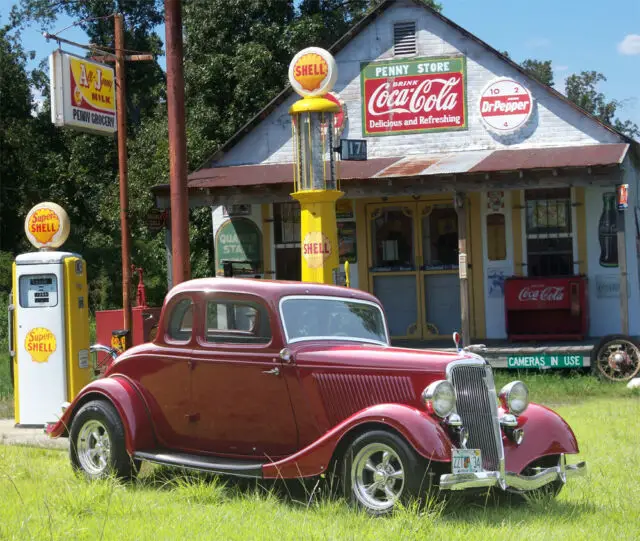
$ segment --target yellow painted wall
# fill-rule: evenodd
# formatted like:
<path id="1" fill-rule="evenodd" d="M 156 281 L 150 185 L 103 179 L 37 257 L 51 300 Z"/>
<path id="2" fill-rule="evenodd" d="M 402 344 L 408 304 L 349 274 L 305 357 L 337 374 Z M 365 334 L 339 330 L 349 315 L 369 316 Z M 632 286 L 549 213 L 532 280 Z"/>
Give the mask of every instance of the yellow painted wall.
<path id="1" fill-rule="evenodd" d="M 512 215 L 512 227 L 513 249 L 514 273 L 517 276 L 521 276 L 525 275 L 522 257 L 522 243 L 523 239 L 522 222 L 522 216 L 523 210 L 521 207 L 521 190 L 513 190 L 511 193 Z"/>
<path id="2" fill-rule="evenodd" d="M 587 237 L 586 233 L 587 229 L 586 220 L 586 208 L 585 187 L 576 187 L 575 189 L 576 217 L 576 221 L 577 249 L 578 247 L 577 259 L 579 266 L 579 273 L 583 275 L 587 275 L 588 269 L 587 242 Z"/>

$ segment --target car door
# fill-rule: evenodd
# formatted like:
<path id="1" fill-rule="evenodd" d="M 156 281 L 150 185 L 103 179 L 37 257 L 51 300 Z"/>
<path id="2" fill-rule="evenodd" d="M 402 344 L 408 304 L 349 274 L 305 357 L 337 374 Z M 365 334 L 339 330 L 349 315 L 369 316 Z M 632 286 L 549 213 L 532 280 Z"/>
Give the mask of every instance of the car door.
<path id="1" fill-rule="evenodd" d="M 286 376 L 292 367 L 283 365 L 279 356 L 279 340 L 275 339 L 277 327 L 263 301 L 256 297 L 217 293 L 207 298 L 202 307 L 204 328 L 192 353 L 193 365 L 191 386 L 193 411 L 196 417 L 192 423 L 191 445 L 197 449 L 214 453 L 234 455 L 272 457 L 290 454 L 297 449 L 298 437 L 295 419 L 290 400 Z"/>
<path id="2" fill-rule="evenodd" d="M 144 357 L 136 360 L 135 377 L 149 407 L 157 437 L 163 447 L 180 450 L 184 448 L 185 440 L 189 435 L 190 425 L 188 416 L 190 411 L 191 355 L 195 338 L 195 328 L 197 324 L 195 299 L 190 294 L 183 294 L 175 297 L 165 306 L 162 327 L 156 341 L 157 348 Z"/>

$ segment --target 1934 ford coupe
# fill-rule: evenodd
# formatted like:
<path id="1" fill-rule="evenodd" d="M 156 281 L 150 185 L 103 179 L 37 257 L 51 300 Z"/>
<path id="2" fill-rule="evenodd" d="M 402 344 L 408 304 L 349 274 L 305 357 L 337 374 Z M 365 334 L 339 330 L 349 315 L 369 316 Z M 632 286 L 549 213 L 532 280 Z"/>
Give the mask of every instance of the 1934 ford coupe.
<path id="1" fill-rule="evenodd" d="M 390 511 L 398 501 L 420 496 L 428 486 L 447 491 L 495 488 L 520 493 L 543 491 L 556 495 L 570 476 L 585 472 L 585 463 L 568 465 L 565 456 L 578 453 L 577 440 L 567 423 L 553 411 L 528 401 L 528 389 L 517 380 L 496 393 L 491 366 L 480 356 L 463 349 L 454 352 L 392 348 L 382 307 L 375 297 L 359 290 L 317 284 L 231 278 L 189 280 L 173 288 L 166 297 L 154 341 L 129 349 L 116 358 L 103 377 L 87 385 L 64 410 L 59 421 L 46 427 L 51 437 L 69 437 L 71 466 L 93 479 L 112 473 L 127 479 L 135 476 L 142 460 L 223 474 L 259 478 L 300 478 L 337 472 L 347 499 L 375 514 Z"/>

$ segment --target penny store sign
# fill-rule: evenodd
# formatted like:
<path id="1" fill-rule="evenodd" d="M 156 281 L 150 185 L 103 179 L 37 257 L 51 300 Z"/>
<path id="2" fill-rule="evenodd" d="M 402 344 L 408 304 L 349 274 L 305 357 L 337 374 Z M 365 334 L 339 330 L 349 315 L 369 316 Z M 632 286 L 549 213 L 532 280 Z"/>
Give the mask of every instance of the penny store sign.
<path id="1" fill-rule="evenodd" d="M 401 61 L 378 62 L 361 65 L 361 81 L 363 112 L 363 136 L 374 136 L 449 130 L 467 129 L 466 61 L 464 57 L 450 57 L 448 58 L 424 58 Z"/>
<path id="2" fill-rule="evenodd" d="M 117 131 L 115 93 L 115 73 L 112 67 L 56 50 L 50 56 L 50 80 L 52 107 L 52 122 L 57 126 L 66 126 L 82 131 L 107 135 L 112 134 Z"/>

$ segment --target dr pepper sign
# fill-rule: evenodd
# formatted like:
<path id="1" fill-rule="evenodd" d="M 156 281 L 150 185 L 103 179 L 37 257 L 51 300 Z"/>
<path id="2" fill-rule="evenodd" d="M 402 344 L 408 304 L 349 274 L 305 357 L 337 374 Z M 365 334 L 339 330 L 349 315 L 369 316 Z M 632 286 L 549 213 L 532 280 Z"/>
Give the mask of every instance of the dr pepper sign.
<path id="1" fill-rule="evenodd" d="M 112 134 L 117 131 L 115 93 L 115 75 L 112 67 L 56 50 L 50 56 L 50 78 L 52 109 L 52 122 L 57 126 L 67 126 L 82 131 L 106 135 Z"/>
<path id="2" fill-rule="evenodd" d="M 446 58 L 422 58 L 399 61 L 375 62 L 361 65 L 361 80 L 363 116 L 363 136 L 374 136 L 462 129 L 467 128 L 466 61 L 464 57 L 448 57 Z"/>
<path id="3" fill-rule="evenodd" d="M 518 130 L 526 125 L 531 116 L 533 108 L 533 101 L 532 96 L 528 89 L 513 79 L 507 78 L 499 78 L 490 82 L 481 93 L 479 104 L 481 118 L 486 128 L 492 131 L 500 133 L 510 133 Z"/>

